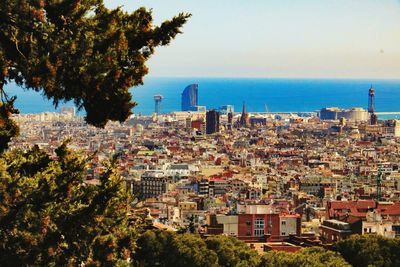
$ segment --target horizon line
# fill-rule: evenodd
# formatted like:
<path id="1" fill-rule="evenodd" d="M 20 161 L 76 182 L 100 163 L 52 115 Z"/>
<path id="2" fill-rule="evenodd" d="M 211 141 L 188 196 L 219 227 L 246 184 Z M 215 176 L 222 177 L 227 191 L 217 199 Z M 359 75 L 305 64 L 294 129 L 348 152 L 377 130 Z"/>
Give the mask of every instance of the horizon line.
<path id="1" fill-rule="evenodd" d="M 288 80 L 375 80 L 396 81 L 400 81 L 400 77 L 398 78 L 382 78 L 352 77 L 299 77 L 295 76 L 287 77 L 279 77 L 257 76 L 203 76 L 202 75 L 196 76 L 181 76 L 153 75 L 148 75 L 144 77 L 144 79 L 149 78 L 178 78 L 183 79 L 181 78 L 196 79 L 207 79 L 211 78 L 218 79 L 269 79 L 274 80 L 272 79 L 281 80 L 285 79 Z"/>

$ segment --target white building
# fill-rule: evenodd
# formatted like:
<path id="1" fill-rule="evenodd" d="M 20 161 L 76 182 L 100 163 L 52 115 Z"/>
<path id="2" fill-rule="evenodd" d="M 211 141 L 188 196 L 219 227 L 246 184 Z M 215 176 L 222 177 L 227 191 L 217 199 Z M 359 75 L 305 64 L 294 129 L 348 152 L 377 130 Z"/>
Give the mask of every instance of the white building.
<path id="1" fill-rule="evenodd" d="M 371 212 L 368 212 L 366 217 L 366 221 L 362 221 L 362 234 L 376 234 L 389 238 L 393 238 L 395 237 L 395 233 L 392 228 L 393 224 L 393 222 L 389 220 L 384 220 L 380 214 L 379 214 L 375 211 Z"/>

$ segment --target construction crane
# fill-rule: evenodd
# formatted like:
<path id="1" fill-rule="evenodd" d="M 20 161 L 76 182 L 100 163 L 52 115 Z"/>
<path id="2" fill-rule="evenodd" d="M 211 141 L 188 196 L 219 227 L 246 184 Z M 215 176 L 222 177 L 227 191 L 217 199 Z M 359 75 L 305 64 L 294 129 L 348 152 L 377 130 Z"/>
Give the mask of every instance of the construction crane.
<path id="1" fill-rule="evenodd" d="M 266 103 L 264 105 L 265 111 L 267 115 L 267 118 L 271 119 L 272 121 L 273 117 L 273 116 L 270 112 Z"/>
<path id="2" fill-rule="evenodd" d="M 378 173 L 376 177 L 376 200 L 379 201 L 381 200 L 381 196 L 382 192 L 381 193 L 382 181 L 382 170 L 380 165 L 378 168 Z"/>

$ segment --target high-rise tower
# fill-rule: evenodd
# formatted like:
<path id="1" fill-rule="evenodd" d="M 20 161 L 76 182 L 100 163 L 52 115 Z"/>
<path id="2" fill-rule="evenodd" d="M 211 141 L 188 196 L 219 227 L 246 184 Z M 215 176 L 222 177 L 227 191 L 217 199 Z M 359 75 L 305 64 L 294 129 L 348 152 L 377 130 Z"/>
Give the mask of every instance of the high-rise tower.
<path id="1" fill-rule="evenodd" d="M 368 111 L 370 115 L 370 124 L 373 125 L 377 124 L 377 116 L 375 113 L 375 89 L 371 86 L 369 90 L 368 97 Z"/>
<path id="2" fill-rule="evenodd" d="M 207 111 L 206 116 L 206 134 L 211 134 L 219 132 L 219 125 L 220 125 L 219 121 L 220 113 L 214 110 L 209 110 L 211 111 Z"/>
<path id="3" fill-rule="evenodd" d="M 181 103 L 182 111 L 187 111 L 194 110 L 197 105 L 198 107 L 198 85 L 196 84 L 192 84 L 188 86 L 187 86 L 182 93 L 182 101 Z"/>
<path id="4" fill-rule="evenodd" d="M 161 110 L 161 102 L 163 98 L 163 96 L 161 95 L 154 95 L 155 107 L 155 112 L 156 114 L 160 114 Z"/>

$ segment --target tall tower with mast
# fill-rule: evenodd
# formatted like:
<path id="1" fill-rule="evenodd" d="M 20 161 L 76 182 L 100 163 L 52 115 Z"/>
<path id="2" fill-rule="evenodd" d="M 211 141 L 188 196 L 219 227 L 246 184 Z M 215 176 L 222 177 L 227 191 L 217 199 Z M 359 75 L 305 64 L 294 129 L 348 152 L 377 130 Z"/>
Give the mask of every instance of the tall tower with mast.
<path id="1" fill-rule="evenodd" d="M 377 123 L 377 116 L 375 113 L 375 90 L 371 84 L 370 90 L 369 88 L 368 99 L 368 111 L 370 115 L 370 124 L 372 125 L 376 125 Z"/>
<path id="2" fill-rule="evenodd" d="M 155 107 L 155 112 L 157 115 L 160 114 L 161 110 L 161 102 L 164 97 L 161 95 L 154 95 Z"/>

